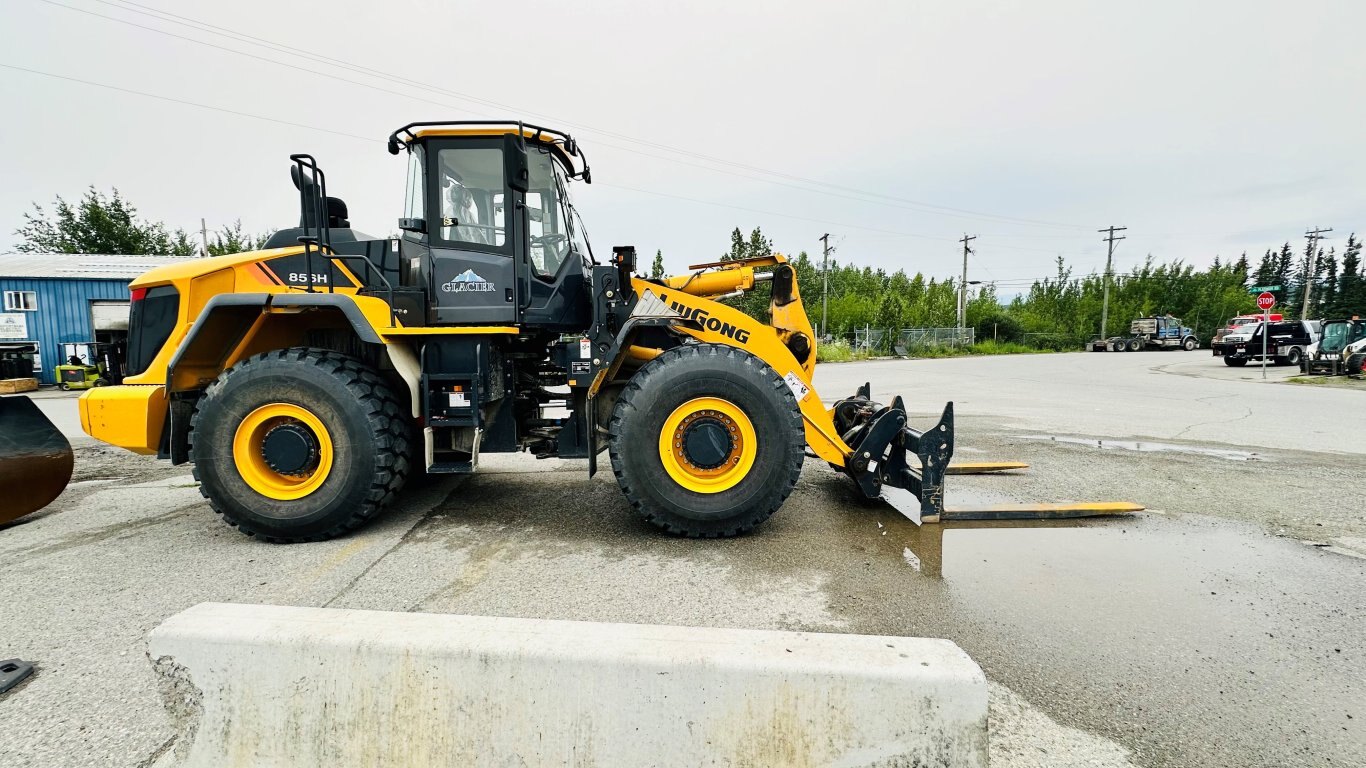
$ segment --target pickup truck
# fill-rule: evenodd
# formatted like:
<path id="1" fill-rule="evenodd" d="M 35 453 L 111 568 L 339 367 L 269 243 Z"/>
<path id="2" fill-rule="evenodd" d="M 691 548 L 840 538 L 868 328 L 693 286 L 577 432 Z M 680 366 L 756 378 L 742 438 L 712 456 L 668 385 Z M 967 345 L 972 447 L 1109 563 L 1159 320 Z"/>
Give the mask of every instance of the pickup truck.
<path id="1" fill-rule="evenodd" d="M 1276 365 L 1299 365 L 1308 347 L 1316 341 L 1317 335 L 1314 323 L 1307 321 L 1269 322 L 1269 334 L 1266 340 L 1266 354 L 1268 361 Z M 1246 324 L 1211 345 L 1214 357 L 1222 357 L 1226 366 L 1245 366 L 1248 361 L 1261 359 L 1263 352 L 1263 335 L 1268 323 Z"/>

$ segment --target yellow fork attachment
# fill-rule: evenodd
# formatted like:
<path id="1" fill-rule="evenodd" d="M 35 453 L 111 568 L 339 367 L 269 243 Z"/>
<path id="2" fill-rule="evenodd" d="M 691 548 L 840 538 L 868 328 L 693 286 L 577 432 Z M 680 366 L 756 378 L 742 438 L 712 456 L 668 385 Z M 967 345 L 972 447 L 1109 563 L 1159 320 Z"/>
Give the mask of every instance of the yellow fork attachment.
<path id="1" fill-rule="evenodd" d="M 1046 520 L 1117 516 L 1145 510 L 1145 505 L 1129 502 L 1080 502 L 1076 503 L 1043 503 L 997 504 L 962 506 L 946 506 L 939 515 L 922 516 L 921 523 L 935 523 L 992 520 Z"/>
<path id="2" fill-rule="evenodd" d="M 964 475 L 993 474 L 1020 469 L 1027 469 L 1029 464 L 1021 462 L 962 462 L 949 464 L 946 470 L 946 475 Z"/>

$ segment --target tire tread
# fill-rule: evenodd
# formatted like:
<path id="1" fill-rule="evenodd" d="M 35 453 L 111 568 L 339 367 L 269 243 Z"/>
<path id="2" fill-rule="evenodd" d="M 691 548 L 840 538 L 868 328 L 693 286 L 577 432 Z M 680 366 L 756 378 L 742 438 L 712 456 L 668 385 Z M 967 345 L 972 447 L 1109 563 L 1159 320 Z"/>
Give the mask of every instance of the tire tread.
<path id="1" fill-rule="evenodd" d="M 230 379 L 264 361 L 310 364 L 324 370 L 341 381 L 367 409 L 367 417 L 374 432 L 379 436 L 378 465 L 364 501 L 339 523 L 320 533 L 298 536 L 284 536 L 260 530 L 222 507 L 200 486 L 200 492 L 223 521 L 244 533 L 270 543 L 294 543 L 328 540 L 345 534 L 359 527 L 382 512 L 402 488 L 410 470 L 411 437 L 405 421 L 400 417 L 402 405 L 395 394 L 373 369 L 357 358 L 330 350 L 307 347 L 292 347 L 259 354 L 239 362 L 222 373 L 207 387 L 197 404 L 190 422 L 189 439 L 192 452 L 194 437 L 204 404 L 219 397 Z M 194 480 L 200 481 L 199 471 L 196 466 L 193 471 Z"/>
<path id="2" fill-rule="evenodd" d="M 667 351 L 636 373 L 621 392 L 609 424 L 609 452 L 614 476 L 636 516 L 668 533 L 691 538 L 725 538 L 749 533 L 773 515 L 784 502 L 796 483 L 804 463 L 805 436 L 798 404 L 791 390 L 773 368 L 754 355 L 734 347 L 712 344 L 685 344 Z M 733 358 L 755 368 L 754 374 L 763 378 L 765 387 L 789 407 L 792 417 L 788 438 L 791 447 L 785 482 L 774 484 L 758 509 L 728 527 L 716 529 L 687 520 L 658 514 L 631 483 L 621 458 L 628 411 L 637 409 L 635 401 L 654 377 L 659 375 L 667 366 L 696 364 L 707 358 L 723 357 Z"/>

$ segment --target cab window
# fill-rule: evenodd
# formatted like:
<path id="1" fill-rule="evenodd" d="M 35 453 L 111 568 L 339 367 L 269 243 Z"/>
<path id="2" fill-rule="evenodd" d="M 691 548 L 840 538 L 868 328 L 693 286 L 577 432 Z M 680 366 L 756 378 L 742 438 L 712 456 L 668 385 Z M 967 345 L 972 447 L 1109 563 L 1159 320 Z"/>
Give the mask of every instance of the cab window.
<path id="1" fill-rule="evenodd" d="M 435 227 L 429 226 L 439 239 L 463 247 L 478 250 L 505 251 L 508 247 L 505 205 L 505 184 L 502 152 L 499 148 L 461 147 L 440 149 L 437 154 L 435 190 L 438 215 Z"/>
<path id="2" fill-rule="evenodd" d="M 409 153 L 409 164 L 403 217 L 408 218 L 425 218 L 425 151 L 421 145 L 416 145 Z"/>
<path id="3" fill-rule="evenodd" d="M 529 227 L 530 259 L 535 272 L 539 277 L 548 278 L 556 274 L 570 250 L 570 222 L 563 194 L 563 181 L 548 148 L 543 146 L 531 146 L 528 152 L 529 185 L 526 197 Z"/>

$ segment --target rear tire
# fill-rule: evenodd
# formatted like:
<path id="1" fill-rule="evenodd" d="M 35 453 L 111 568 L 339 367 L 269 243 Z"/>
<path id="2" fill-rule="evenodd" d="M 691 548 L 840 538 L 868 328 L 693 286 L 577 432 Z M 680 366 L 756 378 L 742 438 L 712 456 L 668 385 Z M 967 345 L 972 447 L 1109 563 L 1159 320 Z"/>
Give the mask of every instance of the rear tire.
<path id="1" fill-rule="evenodd" d="M 228 524 L 271 542 L 321 541 L 347 533 L 378 514 L 401 488 L 410 470 L 411 441 L 406 412 L 389 386 L 362 361 L 333 351 L 299 347 L 257 355 L 230 368 L 209 386 L 199 400 L 190 427 L 191 455 L 202 493 Z M 299 464 L 279 472 L 278 459 L 267 457 L 267 438 L 284 428 L 286 458 L 296 458 Z M 312 445 L 304 449 L 305 460 L 287 450 Z"/>
<path id="2" fill-rule="evenodd" d="M 1347 373 L 1354 376 L 1358 375 L 1362 375 L 1364 367 L 1366 369 L 1366 353 L 1357 352 L 1350 355 L 1345 362 L 1345 368 Z"/>
<path id="3" fill-rule="evenodd" d="M 793 392 L 773 368 L 743 349 L 711 344 L 684 344 L 660 355 L 640 369 L 626 385 L 615 406 L 610 424 L 610 459 L 619 484 L 636 514 L 666 532 L 694 538 L 735 536 L 752 530 L 770 517 L 786 499 L 798 479 L 804 459 L 805 438 L 802 418 Z M 673 446 L 684 446 L 694 428 L 719 440 L 713 462 L 694 456 L 682 447 L 674 459 Z M 726 438 L 727 432 L 742 436 L 738 439 Z"/>
<path id="4" fill-rule="evenodd" d="M 1289 353 L 1284 359 L 1286 364 L 1293 366 L 1299 366 L 1302 358 L 1302 352 L 1298 347 L 1290 349 Z"/>
<path id="5" fill-rule="evenodd" d="M 1127 343 L 1127 351 L 1135 352 L 1141 350 L 1142 346 L 1142 341 L 1138 339 L 1130 339 Z"/>
<path id="6" fill-rule="evenodd" d="M 1241 367 L 1247 364 L 1247 358 L 1241 358 L 1223 357 L 1224 361 L 1227 366 L 1236 367 Z"/>

